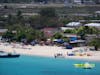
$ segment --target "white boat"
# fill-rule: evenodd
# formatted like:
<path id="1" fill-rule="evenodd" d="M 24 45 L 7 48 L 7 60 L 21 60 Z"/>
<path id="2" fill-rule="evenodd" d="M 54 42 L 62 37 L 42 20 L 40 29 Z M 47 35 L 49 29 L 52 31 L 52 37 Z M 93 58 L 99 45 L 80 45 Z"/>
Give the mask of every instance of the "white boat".
<path id="1" fill-rule="evenodd" d="M 83 64 L 75 64 L 73 65 L 77 68 L 90 69 L 94 68 L 95 66 L 95 64 L 91 64 L 87 62 Z"/>

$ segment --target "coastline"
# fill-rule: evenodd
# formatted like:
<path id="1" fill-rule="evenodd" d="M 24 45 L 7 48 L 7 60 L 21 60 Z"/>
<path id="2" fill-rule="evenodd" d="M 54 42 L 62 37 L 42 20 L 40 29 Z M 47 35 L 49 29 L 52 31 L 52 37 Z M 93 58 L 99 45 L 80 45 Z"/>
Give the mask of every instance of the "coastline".
<path id="1" fill-rule="evenodd" d="M 59 53 L 63 54 L 65 59 L 77 59 L 81 60 L 96 61 L 100 61 L 100 51 L 94 51 L 90 52 L 92 53 L 92 56 L 67 56 L 67 53 L 71 51 L 72 50 L 65 49 L 61 47 L 53 46 L 38 46 L 40 45 L 33 46 L 27 45 L 29 46 L 24 45 L 26 46 L 19 46 L 21 45 L 16 46 L 12 45 L 4 46 L 6 45 L 0 45 L 0 51 L 4 51 L 10 53 L 16 52 L 17 53 L 23 55 L 37 56 L 46 57 L 54 57 L 55 54 Z M 86 47 L 76 47 L 78 48 L 73 48 L 73 50 L 82 49 Z"/>

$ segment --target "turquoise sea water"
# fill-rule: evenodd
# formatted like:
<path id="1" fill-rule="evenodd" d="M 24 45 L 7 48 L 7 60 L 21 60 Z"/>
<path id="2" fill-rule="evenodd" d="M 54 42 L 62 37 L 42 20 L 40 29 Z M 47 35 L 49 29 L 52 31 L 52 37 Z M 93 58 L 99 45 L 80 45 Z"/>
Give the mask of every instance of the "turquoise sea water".
<path id="1" fill-rule="evenodd" d="M 75 68 L 73 65 L 73 64 L 78 63 L 83 63 L 86 61 L 78 60 L 66 59 L 60 58 L 54 59 L 56 58 L 39 57 L 35 56 L 22 56 L 18 58 L 0 58 L 0 75 L 100 75 L 100 62 L 92 61 L 88 61 L 91 63 L 95 63 L 96 65 L 96 67 L 92 69 L 83 69 Z"/>

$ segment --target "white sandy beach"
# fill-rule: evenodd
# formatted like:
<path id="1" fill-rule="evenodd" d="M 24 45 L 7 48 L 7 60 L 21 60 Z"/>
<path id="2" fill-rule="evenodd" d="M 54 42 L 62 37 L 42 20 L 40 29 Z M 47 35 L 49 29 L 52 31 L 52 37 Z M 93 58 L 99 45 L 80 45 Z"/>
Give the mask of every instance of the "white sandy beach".
<path id="1" fill-rule="evenodd" d="M 40 45 L 33 46 L 27 45 L 29 46 L 22 46 L 18 44 L 11 44 L 13 45 L 9 44 L 11 45 L 2 43 L 0 45 L 0 51 L 11 52 L 11 53 L 15 52 L 23 55 L 28 55 L 43 56 L 50 57 L 54 57 L 55 54 L 59 53 L 63 54 L 63 55 L 67 60 L 67 58 L 70 59 L 68 58 L 73 59 L 80 59 L 87 60 L 100 61 L 100 51 L 89 51 L 86 53 L 91 53 L 92 56 L 67 56 L 67 53 L 70 53 L 72 50 L 65 49 L 61 47 L 53 46 L 38 46 Z M 76 47 L 78 48 L 73 48 L 73 51 L 81 49 L 90 49 L 87 47 Z"/>

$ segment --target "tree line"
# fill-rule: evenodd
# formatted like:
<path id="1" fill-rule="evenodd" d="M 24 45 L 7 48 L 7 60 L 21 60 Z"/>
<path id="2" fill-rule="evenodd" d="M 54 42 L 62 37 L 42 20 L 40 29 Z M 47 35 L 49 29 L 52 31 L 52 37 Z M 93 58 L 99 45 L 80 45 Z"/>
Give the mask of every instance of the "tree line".
<path id="1" fill-rule="evenodd" d="M 39 40 L 45 40 L 46 38 L 43 33 L 43 32 L 39 30 L 42 29 L 46 27 L 49 27 L 58 28 L 65 25 L 67 23 L 71 21 L 70 19 L 61 19 L 59 18 L 57 13 L 55 9 L 54 8 L 50 8 L 50 7 L 48 8 L 44 8 L 40 9 L 39 14 L 40 15 L 37 15 L 29 17 L 25 17 L 23 16 L 21 11 L 18 11 L 16 14 L 16 15 L 9 14 L 8 17 L 2 17 L 1 15 L 0 20 L 2 20 L 4 24 L 3 23 L 4 28 L 7 28 L 8 30 L 8 32 L 3 35 L 3 38 L 5 38 L 9 41 L 14 41 L 12 40 L 21 41 L 23 39 L 27 39 L 28 43 L 29 42 L 36 39 Z M 100 34 L 100 30 L 96 29 L 98 28 L 92 27 L 87 27 L 81 26 L 83 27 L 77 28 L 74 30 L 67 30 L 64 32 L 63 33 L 69 33 L 73 34 L 73 33 L 81 36 L 81 39 L 85 39 L 86 34 L 98 34 L 96 35 Z M 61 38 L 65 39 L 62 35 L 62 33 L 57 33 L 56 32 L 52 38 L 60 39 Z M 99 39 L 97 38 L 93 40 L 94 41 L 90 43 L 92 43 L 95 45 L 98 45 L 96 46 L 100 45 L 97 40 Z M 96 44 L 95 43 L 96 40 Z"/>

